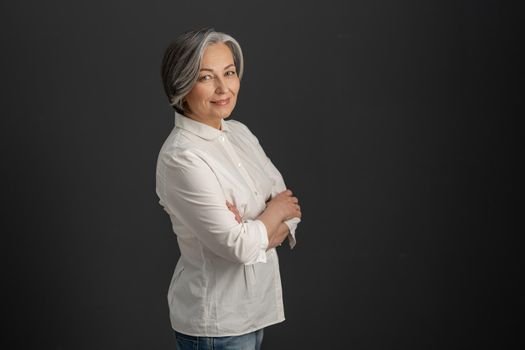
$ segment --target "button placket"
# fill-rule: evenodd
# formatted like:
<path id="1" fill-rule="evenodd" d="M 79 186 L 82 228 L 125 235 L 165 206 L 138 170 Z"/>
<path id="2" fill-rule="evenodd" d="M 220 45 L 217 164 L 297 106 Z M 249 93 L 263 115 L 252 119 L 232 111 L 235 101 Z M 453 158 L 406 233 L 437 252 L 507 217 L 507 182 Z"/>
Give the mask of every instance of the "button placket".
<path id="1" fill-rule="evenodd" d="M 220 135 L 222 141 L 228 154 L 235 164 L 237 164 L 237 167 L 241 175 L 252 191 L 255 195 L 258 195 L 258 193 L 251 177 L 247 172 L 246 170 L 242 165 L 242 163 L 233 147 L 224 135 Z"/>

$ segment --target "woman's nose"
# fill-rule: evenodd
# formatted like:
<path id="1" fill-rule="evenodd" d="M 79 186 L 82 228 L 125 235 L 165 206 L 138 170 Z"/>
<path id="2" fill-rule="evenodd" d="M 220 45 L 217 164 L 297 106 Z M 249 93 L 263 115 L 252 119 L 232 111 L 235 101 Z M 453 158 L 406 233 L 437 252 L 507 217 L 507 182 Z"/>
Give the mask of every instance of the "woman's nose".
<path id="1" fill-rule="evenodd" d="M 228 88 L 224 80 L 220 78 L 218 78 L 215 80 L 217 83 L 216 89 L 217 93 L 223 93 L 227 92 Z"/>

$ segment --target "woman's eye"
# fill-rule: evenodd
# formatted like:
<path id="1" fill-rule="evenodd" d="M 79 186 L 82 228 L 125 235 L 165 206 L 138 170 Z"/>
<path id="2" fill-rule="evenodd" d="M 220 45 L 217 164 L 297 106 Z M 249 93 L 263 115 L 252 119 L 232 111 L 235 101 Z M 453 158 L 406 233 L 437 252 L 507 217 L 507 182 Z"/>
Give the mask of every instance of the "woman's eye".
<path id="1" fill-rule="evenodd" d="M 210 75 L 206 75 L 199 78 L 200 81 L 208 80 L 210 80 L 206 78 L 210 78 L 211 80 L 211 76 Z"/>
<path id="2" fill-rule="evenodd" d="M 234 71 L 229 71 L 228 70 L 227 75 L 232 76 L 236 74 L 236 72 Z"/>

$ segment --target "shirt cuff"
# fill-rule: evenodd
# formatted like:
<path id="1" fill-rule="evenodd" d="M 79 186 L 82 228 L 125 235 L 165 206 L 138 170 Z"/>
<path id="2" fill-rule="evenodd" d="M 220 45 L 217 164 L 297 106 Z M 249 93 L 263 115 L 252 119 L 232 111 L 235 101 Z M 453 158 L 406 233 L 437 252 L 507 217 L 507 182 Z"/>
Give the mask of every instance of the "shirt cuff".
<path id="1" fill-rule="evenodd" d="M 267 231 L 265 224 L 260 220 L 256 219 L 258 220 L 253 220 L 258 224 L 259 228 L 260 238 L 260 242 L 258 254 L 255 260 L 254 260 L 250 262 L 244 264 L 248 265 L 256 263 L 266 263 L 267 261 L 266 251 L 268 247 L 269 243 Z"/>
<path id="2" fill-rule="evenodd" d="M 284 223 L 288 226 L 289 230 L 288 238 L 290 249 L 293 249 L 297 243 L 295 235 L 295 230 L 296 232 L 297 224 L 302 220 L 298 218 L 294 218 L 284 221 Z"/>

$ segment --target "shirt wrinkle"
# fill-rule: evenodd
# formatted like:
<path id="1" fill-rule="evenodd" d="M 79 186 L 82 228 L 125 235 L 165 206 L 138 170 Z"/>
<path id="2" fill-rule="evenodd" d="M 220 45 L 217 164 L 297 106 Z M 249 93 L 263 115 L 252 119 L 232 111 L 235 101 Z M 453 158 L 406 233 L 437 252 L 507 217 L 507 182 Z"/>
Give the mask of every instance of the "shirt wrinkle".
<path id="1" fill-rule="evenodd" d="M 244 334 L 285 320 L 277 252 L 275 248 L 267 250 L 269 244 L 265 224 L 257 218 L 266 206 L 266 200 L 285 190 L 286 186 L 280 173 L 266 155 L 258 140 L 241 121 L 221 119 L 221 130 L 197 121 L 175 112 L 174 127 L 162 146 L 157 160 L 156 189 L 160 204 L 169 216 L 181 253 L 168 289 L 169 312 L 172 328 L 182 333 L 195 336 L 232 336 Z M 284 221 L 289 229 L 288 241 L 292 250 L 296 244 L 295 233 L 299 217 Z M 226 200 L 237 207 L 242 222 L 238 224 L 234 215 L 226 206 Z"/>

